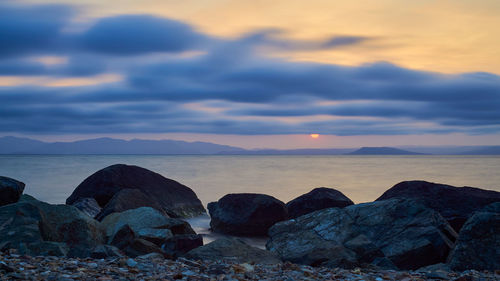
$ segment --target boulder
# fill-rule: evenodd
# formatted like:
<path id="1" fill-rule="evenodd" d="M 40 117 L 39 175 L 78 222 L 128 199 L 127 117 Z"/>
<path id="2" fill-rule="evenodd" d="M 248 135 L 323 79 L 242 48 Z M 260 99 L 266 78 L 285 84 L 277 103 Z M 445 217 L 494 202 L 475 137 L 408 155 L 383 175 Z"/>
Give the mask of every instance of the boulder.
<path id="1" fill-rule="evenodd" d="M 163 255 L 164 251 L 157 245 L 149 241 L 143 239 L 137 238 L 136 238 L 128 245 L 123 250 L 127 256 L 134 257 L 140 256 L 151 253 L 158 253 Z"/>
<path id="2" fill-rule="evenodd" d="M 88 251 L 95 246 L 103 243 L 103 235 L 101 231 L 100 224 L 74 207 L 66 205 L 53 205 L 39 201 L 29 196 L 23 195 L 20 202 L 0 207 L 0 249 L 4 250 L 11 248 L 18 249 L 23 253 L 35 255 L 70 255 L 83 257 L 91 253 Z"/>
<path id="3" fill-rule="evenodd" d="M 146 204 L 151 207 L 160 206 L 164 212 L 173 217 L 194 217 L 206 212 L 196 195 L 190 188 L 170 179 L 164 177 L 152 171 L 136 166 L 120 164 L 116 164 L 98 171 L 86 179 L 77 187 L 65 202 L 70 205 L 82 198 L 91 197 L 95 199 L 101 207 L 105 208 L 115 194 L 124 189 L 137 189 L 144 193 L 148 200 L 142 201 L 141 204 Z M 132 199 L 129 203 L 137 206 Z M 125 205 L 128 202 L 120 202 Z M 123 204 L 120 208 L 126 208 Z"/>
<path id="4" fill-rule="evenodd" d="M 285 204 L 272 196 L 261 194 L 242 193 L 238 194 L 227 194 L 216 202 L 209 203 L 208 208 L 211 218 L 210 225 L 213 231 L 232 235 L 245 236 L 262 236 L 266 235 L 269 228 L 277 222 L 287 219 L 287 210 Z"/>
<path id="5" fill-rule="evenodd" d="M 24 190 L 25 186 L 25 184 L 21 182 L 11 178 L 0 176 L 0 206 L 1 206 L 18 202 Z"/>
<path id="6" fill-rule="evenodd" d="M 188 252 L 193 249 L 194 249 L 203 245 L 203 238 L 201 235 L 193 234 L 185 234 L 183 235 L 177 235 L 173 236 L 167 240 L 165 242 L 162 246 L 162 249 L 169 255 L 173 257 L 180 256 Z"/>
<path id="7" fill-rule="evenodd" d="M 250 246 L 240 239 L 234 238 L 221 238 L 210 243 L 192 250 L 185 255 L 186 258 L 197 260 L 207 260 L 211 261 L 230 260 L 239 263 L 248 263 L 271 264 L 281 263 L 281 261 L 275 253 Z"/>
<path id="8" fill-rule="evenodd" d="M 393 198 L 410 198 L 420 200 L 426 206 L 439 212 L 450 224 L 454 229 L 458 232 L 467 219 L 475 212 L 489 204 L 500 201 L 500 192 L 470 187 L 456 187 L 448 185 L 434 183 L 423 181 L 405 181 L 395 185 L 395 186 L 388 190 L 380 197 L 376 201 L 386 200 Z"/>
<path id="9" fill-rule="evenodd" d="M 97 216 L 101 211 L 101 208 L 97 202 L 94 198 L 81 198 L 73 204 L 72 205 L 84 213 L 93 218 Z"/>
<path id="10" fill-rule="evenodd" d="M 489 205 L 483 209 L 477 212 L 471 217 L 467 221 L 463 226 L 461 230 L 455 247 L 450 254 L 449 259 L 449 265 L 453 270 L 462 271 L 470 269 L 479 270 L 495 270 L 500 269 L 500 201 Z"/>
<path id="11" fill-rule="evenodd" d="M 370 264 L 386 267 L 394 265 L 400 269 L 416 269 L 420 267 L 445 261 L 457 235 L 444 218 L 438 213 L 412 200 L 395 199 L 354 205 L 343 208 L 331 208 L 318 211 L 290 220 L 278 223 L 269 229 L 270 239 L 266 246 L 271 251 L 278 254 L 285 261 L 310 265 L 322 265 L 332 267 L 344 267 L 348 268 Z"/>
<path id="12" fill-rule="evenodd" d="M 307 193 L 296 198 L 286 204 L 288 211 L 289 218 L 295 218 L 308 213 L 319 210 L 334 207 L 341 208 L 355 204 L 351 200 L 342 193 L 332 188 L 320 187 L 314 189 L 308 193 Z"/>
<path id="13" fill-rule="evenodd" d="M 98 259 L 104 259 L 108 258 L 117 257 L 121 258 L 125 256 L 124 255 L 118 248 L 111 245 L 97 245 L 92 251 L 90 255 L 91 258 Z"/>
<path id="14" fill-rule="evenodd" d="M 122 212 L 128 210 L 146 206 L 151 207 L 159 211 L 168 217 L 168 215 L 163 211 L 162 207 L 158 202 L 154 201 L 139 189 L 133 189 L 128 188 L 120 190 L 116 193 L 101 211 L 94 216 L 97 220 L 101 221 L 108 215 L 112 213 L 118 212 Z"/>
<path id="15" fill-rule="evenodd" d="M 127 225 L 132 229 L 134 233 L 138 233 L 141 231 L 156 229 L 166 229 L 170 230 L 171 234 L 184 234 L 195 233 L 189 225 L 188 223 L 179 219 L 165 217 L 162 213 L 150 207 L 140 207 L 140 208 L 129 210 L 119 213 L 114 213 L 104 218 L 102 222 L 106 237 L 110 238 L 125 225 Z"/>

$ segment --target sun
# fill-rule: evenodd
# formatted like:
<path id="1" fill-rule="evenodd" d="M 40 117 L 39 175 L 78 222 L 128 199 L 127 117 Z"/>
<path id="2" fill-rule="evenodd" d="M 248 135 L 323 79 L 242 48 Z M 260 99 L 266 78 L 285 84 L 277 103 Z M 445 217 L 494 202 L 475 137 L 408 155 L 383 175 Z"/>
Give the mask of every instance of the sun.
<path id="1" fill-rule="evenodd" d="M 318 134 L 310 134 L 310 137 L 314 139 L 320 138 L 318 137 L 321 135 Z"/>

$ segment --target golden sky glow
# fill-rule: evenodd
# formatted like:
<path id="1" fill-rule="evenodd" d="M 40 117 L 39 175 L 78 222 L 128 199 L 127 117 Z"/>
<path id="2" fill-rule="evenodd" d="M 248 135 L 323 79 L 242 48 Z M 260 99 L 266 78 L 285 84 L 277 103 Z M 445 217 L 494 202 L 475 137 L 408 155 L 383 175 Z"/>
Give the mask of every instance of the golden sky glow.
<path id="1" fill-rule="evenodd" d="M 146 0 L 140 1 L 126 0 L 116 1 L 80 0 L 59 0 L 55 2 L 81 5 L 85 12 L 81 19 L 86 21 L 92 18 L 127 13 L 145 13 L 163 16 L 188 22 L 201 31 L 217 36 L 234 37 L 251 30 L 267 28 L 278 28 L 286 30 L 288 37 L 306 39 L 320 39 L 334 35 L 352 35 L 372 37 L 366 43 L 358 46 L 325 51 L 315 51 L 279 54 L 291 60 L 302 60 L 349 65 L 355 65 L 376 61 L 387 61 L 409 68 L 449 73 L 480 71 L 500 73 L 500 53 L 498 49 L 500 43 L 500 0 L 427 0 L 415 1 L 393 0 L 365 0 L 343 1 L 315 0 L 304 1 L 292 0 L 276 0 L 272 1 L 250 0 L 229 1 L 225 0 Z M 33 3 L 47 3 L 41 0 L 28 0 Z"/>

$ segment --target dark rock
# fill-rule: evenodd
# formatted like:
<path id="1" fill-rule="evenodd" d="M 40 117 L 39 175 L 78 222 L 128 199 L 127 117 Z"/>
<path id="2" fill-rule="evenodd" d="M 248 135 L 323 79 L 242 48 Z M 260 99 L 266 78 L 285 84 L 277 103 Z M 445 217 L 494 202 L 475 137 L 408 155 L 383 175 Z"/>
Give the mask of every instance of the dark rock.
<path id="1" fill-rule="evenodd" d="M 203 245 L 203 239 L 201 235 L 193 234 L 186 234 L 184 235 L 176 235 L 166 240 L 162 247 L 163 250 L 168 254 L 175 257 L 182 255 L 188 252 L 193 249 L 194 249 Z"/>
<path id="2" fill-rule="evenodd" d="M 21 182 L 11 178 L 0 176 L 0 206 L 1 206 L 18 202 L 24 190 L 25 186 L 25 184 Z"/>
<path id="3" fill-rule="evenodd" d="M 449 264 L 452 269 L 461 271 L 469 269 L 482 270 L 495 270 L 500 269 L 500 212 L 497 211 L 500 209 L 500 202 L 492 204 L 477 212 L 471 217 L 467 221 L 463 226 L 461 230 L 455 247 L 450 254 L 449 260 Z"/>
<path id="4" fill-rule="evenodd" d="M 342 208 L 354 204 L 351 200 L 342 193 L 334 189 L 323 187 L 319 187 L 321 188 L 316 188 L 309 192 L 294 199 L 286 204 L 288 210 L 289 218 L 295 218 L 308 213 L 319 210 L 329 208 L 335 207 Z"/>
<path id="5" fill-rule="evenodd" d="M 418 199 L 426 206 L 439 212 L 450 224 L 454 229 L 458 232 L 467 219 L 475 212 L 489 204 L 500 201 L 500 192 L 470 187 L 456 187 L 448 185 L 427 182 L 425 181 L 404 181 L 396 185 L 387 191 L 375 201 L 387 200 L 393 198 L 407 198 Z"/>
<path id="6" fill-rule="evenodd" d="M 118 212 L 122 212 L 130 209 L 134 209 L 145 206 L 154 208 L 154 209 L 158 210 L 168 217 L 168 215 L 164 212 L 162 207 L 160 204 L 153 200 L 139 189 L 134 189 L 126 188 L 128 189 L 123 189 L 117 192 L 106 205 L 95 217 L 97 220 L 101 221 L 108 215 L 112 213 Z"/>
<path id="7" fill-rule="evenodd" d="M 34 255 L 66 255 L 68 252 L 67 247 L 74 251 L 81 249 L 88 249 L 103 243 L 103 237 L 99 223 L 81 212 L 74 207 L 66 205 L 53 205 L 42 202 L 28 196 L 23 195 L 20 202 L 0 207 L 0 249 L 4 250 L 10 248 L 17 249 L 27 254 Z M 82 256 L 81 251 L 77 256 Z"/>
<path id="8" fill-rule="evenodd" d="M 380 266 L 385 257 L 400 269 L 414 269 L 424 266 L 441 262 L 445 260 L 454 243 L 448 238 L 455 239 L 457 235 L 447 222 L 436 212 L 412 200 L 402 200 L 395 199 L 377 202 L 354 205 L 343 208 L 331 208 L 318 211 L 290 220 L 278 223 L 269 230 L 270 239 L 265 247 L 278 254 L 283 260 L 310 265 L 324 265 L 332 267 L 346 267 L 361 266 L 365 263 L 374 263 Z"/>
<path id="9" fill-rule="evenodd" d="M 136 235 L 140 238 L 154 243 L 157 245 L 161 246 L 165 241 L 172 238 L 173 236 L 172 232 L 168 229 L 160 229 L 146 228 L 138 231 Z"/>
<path id="10" fill-rule="evenodd" d="M 105 207 L 115 194 L 124 189 L 138 189 L 146 195 L 150 200 L 147 206 L 155 207 L 159 204 L 164 212 L 173 217 L 193 217 L 205 213 L 204 208 L 194 192 L 190 188 L 170 179 L 165 178 L 161 175 L 140 167 L 120 164 L 116 164 L 103 169 L 95 173 L 86 179 L 77 187 L 66 201 L 67 204 L 72 204 L 81 198 L 90 197 L 94 198 L 101 207 Z"/>
<path id="11" fill-rule="evenodd" d="M 266 235 L 269 228 L 277 222 L 287 219 L 287 210 L 284 203 L 271 196 L 261 194 L 242 193 L 238 194 L 229 194 L 222 197 L 219 201 L 210 203 L 208 207 L 211 218 L 210 225 L 213 231 L 232 235 L 249 236 L 262 236 Z"/>
<path id="12" fill-rule="evenodd" d="M 218 261 L 227 259 L 241 263 L 249 263 L 272 264 L 280 263 L 281 261 L 275 253 L 253 247 L 248 245 L 240 239 L 232 238 L 220 238 L 208 244 L 189 251 L 186 255 L 187 258 L 198 260 L 203 260 Z"/>
<path id="13" fill-rule="evenodd" d="M 72 205 L 84 213 L 93 218 L 98 214 L 101 212 L 101 208 L 98 204 L 96 200 L 93 198 L 81 198 L 73 204 Z"/>
<path id="14" fill-rule="evenodd" d="M 115 232 L 109 237 L 108 242 L 109 245 L 112 245 L 120 249 L 124 249 L 125 248 L 129 245 L 135 240 L 136 236 L 134 232 L 130 227 L 128 224 L 126 224 L 122 226 Z"/>
<path id="15" fill-rule="evenodd" d="M 151 253 L 158 253 L 162 254 L 164 253 L 161 249 L 160 247 L 153 243 L 143 239 L 137 238 L 136 237 L 133 242 L 123 249 L 126 255 L 131 257 L 135 257 Z"/>
<path id="16" fill-rule="evenodd" d="M 92 251 L 90 255 L 91 258 L 98 259 L 102 259 L 114 257 L 124 257 L 124 254 L 116 247 L 109 245 L 97 245 Z"/>

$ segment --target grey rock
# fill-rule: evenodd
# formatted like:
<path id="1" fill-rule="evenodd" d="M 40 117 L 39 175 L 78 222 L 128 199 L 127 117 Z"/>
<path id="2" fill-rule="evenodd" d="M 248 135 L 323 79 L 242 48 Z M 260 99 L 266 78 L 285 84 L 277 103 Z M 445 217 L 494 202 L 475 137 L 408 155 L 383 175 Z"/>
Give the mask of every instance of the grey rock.
<path id="1" fill-rule="evenodd" d="M 285 204 L 272 196 L 262 194 L 242 193 L 237 194 L 227 194 L 218 201 L 209 203 L 208 207 L 211 218 L 210 225 L 213 231 L 232 235 L 245 236 L 262 236 L 266 235 L 269 228 L 277 222 L 285 220 L 288 216 Z"/>
<path id="2" fill-rule="evenodd" d="M 146 195 L 149 200 L 148 206 L 154 207 L 159 204 L 164 212 L 173 217 L 193 217 L 205 213 L 205 210 L 194 192 L 188 187 L 151 171 L 140 167 L 120 164 L 116 164 L 98 171 L 86 179 L 77 187 L 66 201 L 67 204 L 72 204 L 81 198 L 90 197 L 94 198 L 101 207 L 105 207 L 115 194 L 124 189 L 138 189 Z"/>
<path id="3" fill-rule="evenodd" d="M 91 258 L 98 259 L 103 259 L 115 257 L 124 257 L 124 255 L 118 248 L 111 245 L 97 245 L 92 251 L 90 255 Z"/>
<path id="4" fill-rule="evenodd" d="M 101 222 L 104 229 L 107 237 L 113 236 L 119 229 L 125 225 L 129 225 L 132 230 L 137 233 L 138 231 L 143 229 L 158 228 L 168 228 L 169 223 L 169 219 L 157 210 L 150 207 L 140 207 L 140 208 L 128 210 L 120 213 L 114 213 L 109 215 Z"/>
<path id="5" fill-rule="evenodd" d="M 140 238 L 154 243 L 161 246 L 165 241 L 173 237 L 173 236 L 172 232 L 168 229 L 161 229 L 145 228 L 137 231 L 136 235 Z"/>
<path id="6" fill-rule="evenodd" d="M 470 187 L 456 187 L 448 185 L 428 182 L 424 181 L 405 181 L 397 184 L 388 190 L 380 197 L 376 201 L 385 200 L 395 198 L 409 198 L 418 200 L 427 207 L 435 210 L 441 214 L 450 224 L 454 229 L 458 232 L 467 219 L 472 216 L 474 212 L 479 210 L 491 203 L 500 201 L 500 192 Z"/>
<path id="7" fill-rule="evenodd" d="M 80 198 L 80 199 L 71 205 L 75 207 L 84 213 L 93 218 L 100 212 L 101 212 L 101 208 L 98 204 L 96 200 L 93 198 Z"/>
<path id="8" fill-rule="evenodd" d="M 132 230 L 128 224 L 126 224 L 122 226 L 108 238 L 108 244 L 112 245 L 120 249 L 124 249 L 125 248 L 129 245 L 135 240 L 136 236 L 135 232 Z"/>
<path id="9" fill-rule="evenodd" d="M 283 260 L 310 265 L 326 265 L 332 267 L 346 267 L 361 266 L 365 263 L 379 262 L 386 258 L 400 269 L 414 269 L 424 266 L 444 261 L 450 250 L 457 235 L 448 223 L 436 212 L 412 200 L 400 200 L 394 199 L 377 202 L 354 205 L 343 208 L 331 208 L 318 211 L 290 220 L 278 223 L 269 230 L 270 239 L 266 246 L 269 250 L 278 254 Z"/>
<path id="10" fill-rule="evenodd" d="M 498 211 L 500 208 L 500 202 L 492 204 L 477 212 L 464 224 L 461 230 L 455 247 L 450 254 L 449 261 L 449 265 L 452 269 L 461 271 L 469 269 L 482 270 L 495 270 L 500 268 L 500 214 Z"/>
<path id="11" fill-rule="evenodd" d="M 272 264 L 280 263 L 281 261 L 275 253 L 250 246 L 241 240 L 236 238 L 221 238 L 210 243 L 192 250 L 185 255 L 186 258 L 198 260 L 203 260 L 218 261 L 226 259 L 240 263 L 249 263 Z"/>
<path id="12" fill-rule="evenodd" d="M 295 218 L 308 213 L 319 210 L 329 208 L 336 207 L 341 208 L 355 204 L 351 200 L 342 193 L 332 188 L 320 187 L 314 189 L 308 193 L 307 193 L 296 198 L 286 204 L 288 210 L 289 218 Z"/>
<path id="13" fill-rule="evenodd" d="M 162 254 L 164 253 L 161 249 L 160 247 L 153 243 L 143 239 L 136 238 L 135 240 L 126 247 L 123 250 L 127 256 L 135 258 L 135 257 L 140 256 L 151 253 L 158 253 Z"/>
<path id="14" fill-rule="evenodd" d="M 8 177 L 0 176 L 0 206 L 1 206 L 18 202 L 24 190 L 25 186 L 25 184 L 21 182 L 14 179 Z"/>

